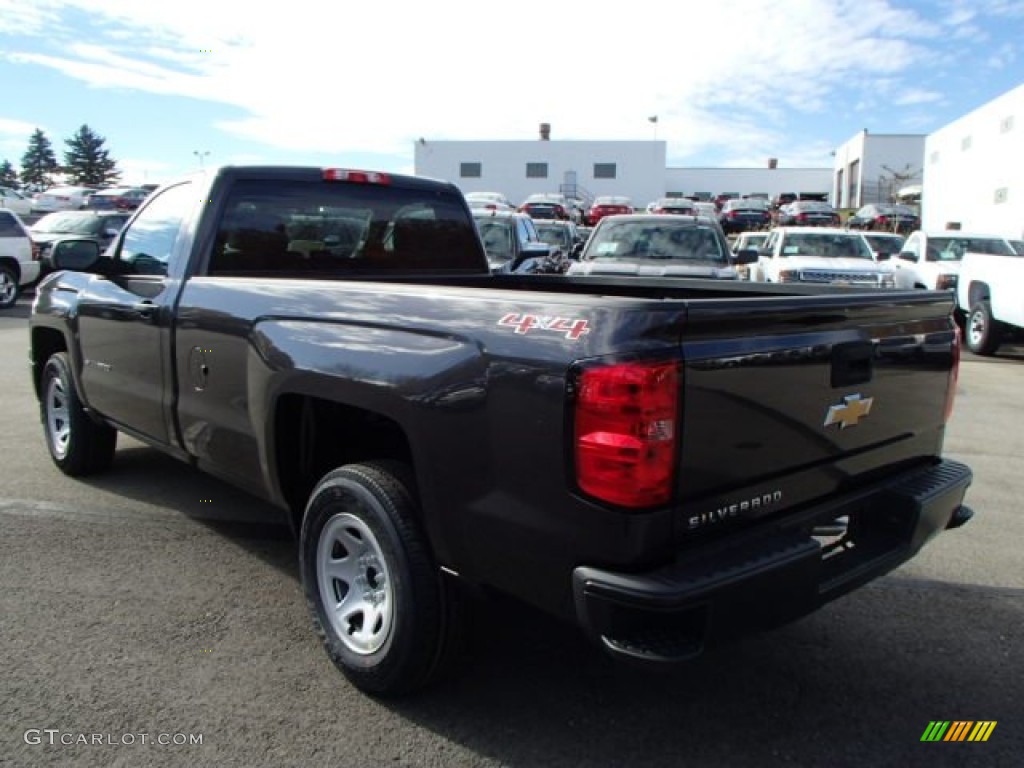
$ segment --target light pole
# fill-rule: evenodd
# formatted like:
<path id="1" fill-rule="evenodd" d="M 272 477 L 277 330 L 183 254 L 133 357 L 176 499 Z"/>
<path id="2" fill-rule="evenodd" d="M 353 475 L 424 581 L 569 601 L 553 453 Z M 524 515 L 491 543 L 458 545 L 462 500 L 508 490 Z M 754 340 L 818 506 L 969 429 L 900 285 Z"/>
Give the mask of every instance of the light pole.
<path id="1" fill-rule="evenodd" d="M 197 150 L 192 153 L 198 158 L 199 162 L 200 168 L 204 167 L 204 158 L 210 155 L 210 151 L 199 151 Z"/>

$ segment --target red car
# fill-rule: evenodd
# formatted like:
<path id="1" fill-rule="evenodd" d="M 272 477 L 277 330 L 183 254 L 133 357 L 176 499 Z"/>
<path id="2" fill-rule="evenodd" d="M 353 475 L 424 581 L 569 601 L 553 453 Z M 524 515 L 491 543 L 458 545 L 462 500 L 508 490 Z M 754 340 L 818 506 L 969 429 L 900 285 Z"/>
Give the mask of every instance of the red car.
<path id="1" fill-rule="evenodd" d="M 139 188 L 117 188 L 97 191 L 89 197 L 85 207 L 91 210 L 109 210 L 130 211 L 136 209 L 149 194 L 146 190 Z"/>
<path id="2" fill-rule="evenodd" d="M 519 213 L 524 213 L 536 219 L 570 220 L 570 214 L 564 197 L 558 196 L 531 195 L 518 209 Z"/>
<path id="3" fill-rule="evenodd" d="M 612 196 L 603 196 L 595 198 L 593 203 L 586 216 L 586 224 L 589 226 L 595 226 L 604 216 L 620 214 L 630 214 L 634 213 L 633 207 L 630 199 L 626 197 Z"/>

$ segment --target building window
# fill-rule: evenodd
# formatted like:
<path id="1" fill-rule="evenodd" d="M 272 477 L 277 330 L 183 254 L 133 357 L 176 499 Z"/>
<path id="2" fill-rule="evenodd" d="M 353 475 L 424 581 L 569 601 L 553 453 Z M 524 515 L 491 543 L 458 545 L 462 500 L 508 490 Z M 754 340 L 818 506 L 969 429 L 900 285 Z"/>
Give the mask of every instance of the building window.
<path id="1" fill-rule="evenodd" d="M 972 136 L 967 136 L 962 139 L 961 146 L 961 150 L 965 151 L 970 149 L 972 145 Z"/>
<path id="2" fill-rule="evenodd" d="M 548 178 L 548 164 L 541 162 L 530 162 L 526 164 L 526 178 Z"/>
<path id="3" fill-rule="evenodd" d="M 594 163 L 593 175 L 595 179 L 615 179 L 617 176 L 615 163 Z"/>
<path id="4" fill-rule="evenodd" d="M 994 203 L 997 204 L 1006 203 L 1008 199 L 1008 188 L 1006 187 L 995 189 L 994 199 Z"/>
<path id="5" fill-rule="evenodd" d="M 940 155 L 937 150 L 931 153 L 929 159 L 931 164 L 937 164 L 939 161 Z"/>
<path id="6" fill-rule="evenodd" d="M 1014 117 L 1011 115 L 1003 119 L 1000 124 L 1000 129 L 1002 133 L 1006 133 L 1012 130 L 1014 125 Z"/>
<path id="7" fill-rule="evenodd" d="M 464 162 L 460 164 L 460 178 L 480 178 L 482 174 L 482 163 L 478 162 Z"/>

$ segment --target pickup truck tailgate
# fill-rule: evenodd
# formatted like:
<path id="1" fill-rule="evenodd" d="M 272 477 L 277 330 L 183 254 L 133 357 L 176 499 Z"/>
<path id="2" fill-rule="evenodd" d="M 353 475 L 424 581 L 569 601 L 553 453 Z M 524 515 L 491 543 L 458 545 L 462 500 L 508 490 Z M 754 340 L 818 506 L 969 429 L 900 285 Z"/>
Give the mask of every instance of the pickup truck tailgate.
<path id="1" fill-rule="evenodd" d="M 770 515 L 834 492 L 854 489 L 895 469 L 934 460 L 940 453 L 958 352 L 950 295 L 935 292 L 887 293 L 819 297 L 822 302 L 809 311 L 773 298 L 739 301 L 695 303 L 689 309 L 682 349 L 685 364 L 679 487 L 682 504 L 678 529 L 682 534 L 725 529 L 746 519 Z"/>

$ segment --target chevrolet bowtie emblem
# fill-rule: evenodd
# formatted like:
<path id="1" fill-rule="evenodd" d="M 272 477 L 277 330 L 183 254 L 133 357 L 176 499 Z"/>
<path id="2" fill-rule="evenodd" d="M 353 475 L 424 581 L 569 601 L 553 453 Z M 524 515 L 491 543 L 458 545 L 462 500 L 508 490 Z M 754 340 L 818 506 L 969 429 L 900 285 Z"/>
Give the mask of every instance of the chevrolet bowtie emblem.
<path id="1" fill-rule="evenodd" d="M 824 423 L 824 428 L 838 423 L 841 429 L 857 425 L 858 421 L 869 414 L 873 403 L 873 397 L 863 399 L 860 394 L 845 396 L 842 404 L 831 406 L 828 410 Z"/>

